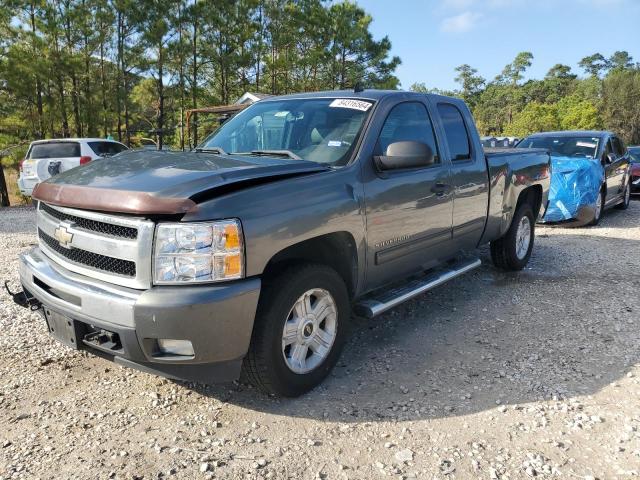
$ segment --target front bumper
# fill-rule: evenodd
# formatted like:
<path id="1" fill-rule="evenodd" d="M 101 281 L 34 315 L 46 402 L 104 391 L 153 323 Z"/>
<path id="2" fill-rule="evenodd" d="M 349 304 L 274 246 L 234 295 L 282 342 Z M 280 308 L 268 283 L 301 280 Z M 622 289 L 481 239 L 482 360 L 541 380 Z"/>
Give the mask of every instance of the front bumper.
<path id="1" fill-rule="evenodd" d="M 630 193 L 636 195 L 636 194 L 640 194 L 640 176 L 632 176 L 630 186 Z"/>
<path id="2" fill-rule="evenodd" d="M 25 292 L 39 301 L 48 315 L 57 314 L 72 319 L 77 339 L 76 346 L 119 363 L 174 379 L 211 383 L 234 380 L 239 376 L 242 360 L 248 349 L 261 285 L 260 279 L 254 278 L 220 285 L 174 286 L 154 287 L 148 290 L 139 290 L 113 285 L 73 273 L 53 263 L 37 247 L 19 257 L 20 278 Z M 158 350 L 158 339 L 189 340 L 193 346 L 194 356 L 165 355 Z M 103 346 L 82 340 L 100 329 L 116 334 L 120 339 L 118 348 L 110 348 L 108 343 Z"/>

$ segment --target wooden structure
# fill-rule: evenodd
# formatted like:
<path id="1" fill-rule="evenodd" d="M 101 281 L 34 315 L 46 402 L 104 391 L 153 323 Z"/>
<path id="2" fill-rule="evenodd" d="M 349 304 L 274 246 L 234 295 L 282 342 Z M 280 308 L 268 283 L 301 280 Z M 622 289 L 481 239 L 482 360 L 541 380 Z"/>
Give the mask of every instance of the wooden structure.
<path id="1" fill-rule="evenodd" d="M 230 116 L 244 109 L 250 105 L 248 104 L 234 104 L 232 105 L 210 107 L 205 107 L 187 110 L 186 113 L 187 137 L 189 140 L 189 145 L 191 148 L 191 138 L 192 120 L 197 120 L 199 114 L 215 114 L 221 116 Z M 197 146 L 198 141 L 197 130 L 197 125 L 194 130 L 193 143 L 193 147 Z"/>

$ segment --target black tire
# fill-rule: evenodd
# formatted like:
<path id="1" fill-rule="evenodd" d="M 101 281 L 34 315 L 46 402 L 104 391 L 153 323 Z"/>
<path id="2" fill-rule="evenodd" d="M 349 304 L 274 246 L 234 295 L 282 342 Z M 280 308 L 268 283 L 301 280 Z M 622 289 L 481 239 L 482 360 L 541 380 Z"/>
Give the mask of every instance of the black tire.
<path id="1" fill-rule="evenodd" d="M 335 365 L 339 357 L 346 337 L 347 325 L 350 315 L 350 304 L 348 292 L 342 277 L 332 269 L 324 265 L 312 264 L 305 264 L 289 268 L 263 285 L 249 350 L 243 362 L 243 378 L 265 393 L 288 397 L 294 397 L 304 394 L 321 383 Z M 313 289 L 327 290 L 333 299 L 337 312 L 336 332 L 332 346 L 323 361 L 312 370 L 306 373 L 296 373 L 289 368 L 283 354 L 282 340 L 284 325 L 296 301 L 306 292 Z"/>
<path id="2" fill-rule="evenodd" d="M 628 209 L 630 202 L 630 182 L 627 182 L 627 184 L 623 194 L 623 201 L 614 208 L 616 208 L 620 210 L 624 210 Z"/>
<path id="3" fill-rule="evenodd" d="M 593 220 L 587 225 L 589 226 L 597 226 L 599 223 L 602 217 L 603 211 L 604 213 L 605 195 L 604 191 L 603 189 L 600 193 L 600 197 L 599 197 L 601 204 L 600 212 L 598 216 L 594 216 Z"/>
<path id="4" fill-rule="evenodd" d="M 535 221 L 533 211 L 531 207 L 528 203 L 523 203 L 517 209 L 512 220 L 511 226 L 504 236 L 490 243 L 490 249 L 492 260 L 495 266 L 503 270 L 510 271 L 518 271 L 523 269 L 527 264 L 531 255 L 534 243 L 535 235 Z M 529 245 L 525 255 L 520 257 L 517 255 L 517 239 L 518 227 L 525 216 L 528 219 L 530 228 Z"/>

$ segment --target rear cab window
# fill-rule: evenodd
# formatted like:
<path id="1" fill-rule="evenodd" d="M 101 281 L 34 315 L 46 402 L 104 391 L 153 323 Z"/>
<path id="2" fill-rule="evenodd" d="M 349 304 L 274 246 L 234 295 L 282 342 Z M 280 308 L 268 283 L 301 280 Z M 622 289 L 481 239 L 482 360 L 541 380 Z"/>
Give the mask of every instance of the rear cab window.
<path id="1" fill-rule="evenodd" d="M 76 142 L 51 142 L 49 143 L 37 143 L 32 145 L 28 155 L 28 159 L 43 159 L 58 158 L 81 157 L 80 143 Z"/>
<path id="2" fill-rule="evenodd" d="M 446 103 L 438 103 L 437 108 L 444 128 L 446 141 L 448 146 L 452 161 L 467 161 L 471 159 L 471 147 L 468 132 L 462 114 L 458 108 L 452 104 Z"/>
<path id="3" fill-rule="evenodd" d="M 112 156 L 117 154 L 127 149 L 125 146 L 114 142 L 98 141 L 94 141 L 92 142 L 88 142 L 89 146 L 94 153 L 99 156 Z"/>

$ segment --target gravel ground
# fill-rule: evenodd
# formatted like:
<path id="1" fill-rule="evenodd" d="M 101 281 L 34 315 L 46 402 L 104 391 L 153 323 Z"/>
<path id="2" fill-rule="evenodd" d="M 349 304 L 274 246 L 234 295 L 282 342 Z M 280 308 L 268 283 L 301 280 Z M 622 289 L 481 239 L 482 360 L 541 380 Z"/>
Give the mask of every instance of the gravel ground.
<path id="1" fill-rule="evenodd" d="M 530 268 L 519 274 L 502 274 L 491 266 L 487 249 L 481 250 L 482 268 L 403 305 L 370 323 L 355 319 L 353 333 L 335 372 L 323 385 L 301 399 L 287 400 L 269 398 L 244 385 L 202 386 L 177 383 L 121 367 L 84 353 L 74 352 L 51 341 L 39 316 L 13 305 L 5 294 L 0 296 L 0 478 L 221 478 L 362 479 L 381 478 L 496 479 L 541 478 L 624 479 L 640 475 L 640 285 L 640 202 L 633 203 L 628 211 L 608 211 L 599 227 L 579 229 L 540 228 Z M 17 280 L 16 255 L 35 242 L 32 208 L 17 208 L 0 210 L 1 279 Z"/>

